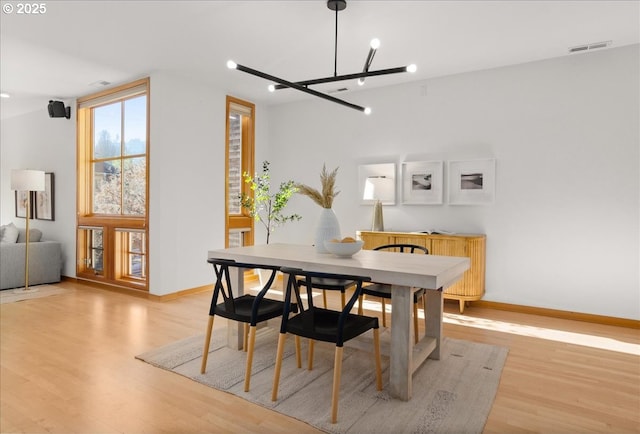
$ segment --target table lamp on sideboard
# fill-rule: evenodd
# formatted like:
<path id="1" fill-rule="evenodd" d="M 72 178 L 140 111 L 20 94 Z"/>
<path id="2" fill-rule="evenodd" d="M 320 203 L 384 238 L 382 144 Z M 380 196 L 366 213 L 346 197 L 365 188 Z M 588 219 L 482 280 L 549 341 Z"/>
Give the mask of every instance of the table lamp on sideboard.
<path id="1" fill-rule="evenodd" d="M 363 199 L 364 200 L 375 200 L 372 219 L 372 231 L 384 231 L 382 202 L 386 202 L 393 201 L 395 197 L 395 186 L 393 178 L 382 176 L 370 176 L 366 178 Z"/>

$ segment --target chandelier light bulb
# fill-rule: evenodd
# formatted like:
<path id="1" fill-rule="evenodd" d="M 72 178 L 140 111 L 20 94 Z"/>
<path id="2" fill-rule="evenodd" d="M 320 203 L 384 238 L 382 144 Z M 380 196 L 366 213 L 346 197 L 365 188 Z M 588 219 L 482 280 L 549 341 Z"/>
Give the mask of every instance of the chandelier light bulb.
<path id="1" fill-rule="evenodd" d="M 373 38 L 370 43 L 370 47 L 375 50 L 379 48 L 380 46 L 380 40 L 377 38 Z"/>
<path id="2" fill-rule="evenodd" d="M 364 111 L 365 116 L 366 115 L 370 115 L 371 113 L 371 109 L 370 107 L 366 107 Z"/>
<path id="3" fill-rule="evenodd" d="M 364 85 L 365 82 L 363 78 L 359 78 L 357 81 L 358 85 L 360 86 Z"/>
<path id="4" fill-rule="evenodd" d="M 226 66 L 230 69 L 235 69 L 237 68 L 237 64 L 233 61 L 232 60 L 228 60 Z"/>
<path id="5" fill-rule="evenodd" d="M 273 92 L 277 89 L 275 89 L 275 85 L 274 84 L 270 84 L 268 87 L 269 92 Z"/>
<path id="6" fill-rule="evenodd" d="M 417 66 L 414 64 L 411 64 L 406 67 L 407 72 L 414 73 L 417 71 Z"/>

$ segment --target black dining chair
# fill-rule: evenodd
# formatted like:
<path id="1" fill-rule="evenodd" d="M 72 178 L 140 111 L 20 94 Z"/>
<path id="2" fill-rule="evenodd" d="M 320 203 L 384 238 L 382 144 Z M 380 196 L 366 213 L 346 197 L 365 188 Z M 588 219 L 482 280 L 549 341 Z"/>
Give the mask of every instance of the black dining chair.
<path id="1" fill-rule="evenodd" d="M 327 291 L 340 291 L 341 299 L 341 308 L 344 308 L 346 301 L 346 291 L 355 286 L 356 282 L 352 280 L 345 279 L 323 278 L 314 278 L 311 283 L 313 288 L 322 290 L 323 303 L 325 308 L 327 308 Z M 304 281 L 299 281 L 298 284 L 303 285 Z"/>
<path id="2" fill-rule="evenodd" d="M 364 286 L 360 298 L 358 311 L 359 315 L 363 313 L 363 301 L 364 295 L 377 297 L 381 299 L 382 309 L 382 321 L 383 327 L 386 327 L 386 299 L 391 299 L 391 285 L 380 283 L 372 283 L 374 284 Z M 402 243 L 381 245 L 372 250 L 396 251 L 395 252 L 407 253 L 430 254 L 427 248 L 419 245 Z M 418 304 L 422 298 L 423 304 L 423 310 L 426 316 L 426 304 L 425 289 L 417 289 L 413 294 L 413 308 L 414 340 L 417 344 L 419 331 L 418 320 Z"/>
<path id="3" fill-rule="evenodd" d="M 204 345 L 201 368 L 201 374 L 205 373 L 207 364 L 208 354 L 214 319 L 216 315 L 235 321 L 244 323 L 243 347 L 247 353 L 244 390 L 249 392 L 256 328 L 258 323 L 281 316 L 284 309 L 284 302 L 264 297 L 273 284 L 279 267 L 275 266 L 241 263 L 225 259 L 211 258 L 207 261 L 213 265 L 216 279 L 209 312 L 209 318 Z M 257 295 L 246 294 L 239 296 L 235 296 L 229 272 L 229 267 L 236 267 L 242 269 L 263 269 L 272 271 L 269 278 Z M 297 305 L 293 305 L 288 309 L 293 312 L 297 312 Z M 221 295 L 223 301 L 217 303 Z"/>
<path id="4" fill-rule="evenodd" d="M 282 274 L 288 275 L 285 297 L 285 304 L 278 343 L 272 395 L 272 402 L 277 400 L 279 381 L 286 335 L 290 333 L 296 336 L 296 351 L 300 355 L 300 337 L 309 338 L 308 359 L 308 370 L 313 369 L 313 361 L 314 341 L 330 342 L 336 345 L 335 351 L 331 414 L 331 422 L 336 423 L 337 419 L 339 395 L 342 366 L 343 343 L 373 329 L 374 355 L 375 361 L 377 390 L 382 390 L 381 367 L 378 318 L 350 313 L 362 289 L 362 282 L 371 281 L 368 277 L 304 271 L 300 269 L 281 267 Z M 355 291 L 342 310 L 333 310 L 314 306 L 312 297 L 313 279 L 330 279 L 349 280 L 355 282 Z M 302 305 L 300 291 L 301 286 L 305 291 L 309 301 L 307 309 Z M 295 305 L 293 301 L 294 297 L 300 310 L 299 314 L 289 317 L 289 315 Z M 298 368 L 302 366 L 298 358 Z"/>

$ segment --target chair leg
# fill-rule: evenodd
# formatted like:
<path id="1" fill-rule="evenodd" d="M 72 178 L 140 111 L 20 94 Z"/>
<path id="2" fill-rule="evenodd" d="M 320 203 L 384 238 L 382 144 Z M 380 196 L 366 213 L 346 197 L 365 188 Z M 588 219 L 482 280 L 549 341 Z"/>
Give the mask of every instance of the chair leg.
<path id="1" fill-rule="evenodd" d="M 312 339 L 309 339 L 308 348 L 308 369 L 309 371 L 313 369 L 313 365 L 314 347 L 314 342 L 316 342 Z"/>
<path id="2" fill-rule="evenodd" d="M 358 315 L 363 315 L 363 304 L 364 298 L 362 294 L 361 294 L 358 299 Z"/>
<path id="3" fill-rule="evenodd" d="M 341 379 L 341 371 L 343 351 L 343 347 L 336 346 L 335 354 L 334 367 L 333 387 L 332 396 L 332 417 L 331 422 L 336 424 L 337 420 L 338 406 L 340 385 Z"/>
<path id="4" fill-rule="evenodd" d="M 248 392 L 250 388 L 250 383 L 252 368 L 252 363 L 254 351 L 255 342 L 256 326 L 250 326 L 249 330 L 246 366 L 244 391 Z"/>
<path id="5" fill-rule="evenodd" d="M 382 310 L 382 322 L 383 327 L 387 327 L 386 322 L 386 306 L 385 299 L 383 298 L 381 298 Z"/>
<path id="6" fill-rule="evenodd" d="M 297 367 L 300 368 L 301 368 L 301 341 L 300 337 L 296 335 L 295 338 L 296 355 Z"/>
<path id="7" fill-rule="evenodd" d="M 272 391 L 272 401 L 276 401 L 278 392 L 280 374 L 282 362 L 283 353 L 286 339 L 286 333 L 280 333 L 279 336 L 278 341 L 275 367 L 274 374 L 274 379 Z"/>
<path id="8" fill-rule="evenodd" d="M 465 302 L 464 300 L 459 300 L 459 306 L 460 314 L 464 314 Z"/>
<path id="9" fill-rule="evenodd" d="M 374 343 L 374 352 L 376 371 L 376 383 L 378 391 L 382 390 L 381 362 L 380 346 L 379 335 L 379 329 L 375 328 L 377 329 L 373 329 Z"/>
<path id="10" fill-rule="evenodd" d="M 248 343 L 249 325 L 248 323 L 244 323 L 243 332 L 244 330 L 243 339 L 243 351 L 246 352 L 247 352 Z"/>
<path id="11" fill-rule="evenodd" d="M 324 306 L 325 310 L 327 307 L 327 299 L 326 290 L 322 290 L 322 293 Z"/>
<path id="12" fill-rule="evenodd" d="M 417 303 L 413 303 L 413 313 L 414 333 L 414 342 L 417 344 L 419 340 L 419 334 L 418 313 L 418 307 Z"/>
<path id="13" fill-rule="evenodd" d="M 209 316 L 208 324 L 206 334 L 204 345 L 202 360 L 201 369 L 201 374 L 205 374 L 208 356 L 209 350 L 213 324 L 214 320 L 214 316 Z"/>
<path id="14" fill-rule="evenodd" d="M 344 291 L 341 291 L 341 306 L 343 310 L 346 304 L 346 295 Z"/>

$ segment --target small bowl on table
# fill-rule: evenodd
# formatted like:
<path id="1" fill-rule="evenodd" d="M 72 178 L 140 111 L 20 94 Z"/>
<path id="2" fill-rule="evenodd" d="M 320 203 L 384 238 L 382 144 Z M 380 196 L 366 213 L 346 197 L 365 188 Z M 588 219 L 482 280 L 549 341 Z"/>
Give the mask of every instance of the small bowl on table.
<path id="1" fill-rule="evenodd" d="M 328 240 L 324 241 L 324 245 L 327 250 L 334 255 L 339 257 L 346 258 L 350 257 L 362 249 L 363 244 L 363 240 L 357 240 L 346 242 L 342 242 L 339 240 Z"/>

